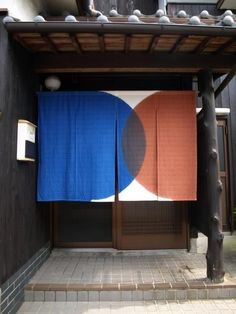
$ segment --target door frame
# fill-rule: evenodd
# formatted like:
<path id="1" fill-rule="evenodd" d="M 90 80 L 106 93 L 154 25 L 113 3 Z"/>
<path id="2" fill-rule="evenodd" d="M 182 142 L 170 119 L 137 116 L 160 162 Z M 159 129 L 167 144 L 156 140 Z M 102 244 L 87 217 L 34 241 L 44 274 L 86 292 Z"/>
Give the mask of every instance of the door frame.
<path id="1" fill-rule="evenodd" d="M 233 171 L 232 164 L 232 155 L 231 138 L 230 131 L 229 133 L 230 127 L 230 123 L 229 116 L 227 115 L 221 114 L 223 115 L 218 115 L 216 116 L 217 120 L 217 126 L 220 125 L 224 127 L 224 150 L 225 154 L 226 174 L 226 201 L 227 211 L 226 213 L 229 227 L 229 231 L 232 233 L 234 228 L 233 223 L 233 214 L 232 210 L 233 206 L 233 202 L 232 198 L 233 192 L 233 188 L 232 184 L 233 180 L 232 175 Z M 219 170 L 219 174 L 221 177 L 221 173 Z"/>

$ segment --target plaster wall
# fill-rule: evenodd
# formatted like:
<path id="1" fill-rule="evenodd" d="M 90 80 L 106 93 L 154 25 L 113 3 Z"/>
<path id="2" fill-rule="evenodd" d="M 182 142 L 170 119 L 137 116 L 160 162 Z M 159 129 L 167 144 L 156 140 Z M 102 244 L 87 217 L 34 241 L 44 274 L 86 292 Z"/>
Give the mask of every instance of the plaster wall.
<path id="1" fill-rule="evenodd" d="M 8 9 L 8 14 L 23 21 L 32 21 L 33 18 L 38 14 L 43 11 L 45 7 L 44 2 L 43 0 L 1 0 L 0 3 L 0 9 Z"/>

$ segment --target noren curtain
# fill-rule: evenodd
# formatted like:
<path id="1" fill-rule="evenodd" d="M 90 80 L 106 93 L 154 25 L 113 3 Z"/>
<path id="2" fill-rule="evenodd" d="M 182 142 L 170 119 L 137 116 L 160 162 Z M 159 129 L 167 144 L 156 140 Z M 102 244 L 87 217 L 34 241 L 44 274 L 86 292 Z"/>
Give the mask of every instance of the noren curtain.
<path id="1" fill-rule="evenodd" d="M 118 190 L 118 199 L 122 201 L 149 200 L 196 200 L 196 126 L 195 95 L 192 91 L 170 92 L 137 92 L 73 92 L 39 93 L 39 131 L 38 135 L 39 149 L 38 200 L 114 201 L 116 181 Z"/>
<path id="2" fill-rule="evenodd" d="M 196 171 L 197 167 L 196 150 L 196 122 L 195 93 L 191 91 L 170 91 L 166 92 L 126 93 L 123 97 L 126 103 L 133 107 L 130 114 L 124 118 L 118 120 L 118 126 L 121 125 L 118 129 L 118 164 L 119 200 L 125 201 L 152 200 L 192 200 L 196 199 Z"/>
<path id="3" fill-rule="evenodd" d="M 99 200 L 106 200 L 113 201 L 115 192 L 115 158 L 116 110 L 116 99 L 108 94 L 95 92 L 65 93 L 59 92 L 55 93 L 39 93 L 38 141 L 39 145 L 38 180 L 38 201 L 57 200 L 86 201 Z"/>

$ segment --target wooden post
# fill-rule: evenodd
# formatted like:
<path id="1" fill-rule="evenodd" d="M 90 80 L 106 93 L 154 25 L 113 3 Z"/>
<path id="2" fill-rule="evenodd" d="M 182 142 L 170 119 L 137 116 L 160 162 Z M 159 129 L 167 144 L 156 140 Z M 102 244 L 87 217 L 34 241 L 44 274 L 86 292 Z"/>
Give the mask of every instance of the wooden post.
<path id="1" fill-rule="evenodd" d="M 216 283 L 224 281 L 223 258 L 223 238 L 220 208 L 220 201 L 222 189 L 222 184 L 219 178 L 219 158 L 218 151 L 217 128 L 215 110 L 215 102 L 213 80 L 211 70 L 201 70 L 198 75 L 199 90 L 202 97 L 203 111 L 203 119 L 205 131 L 204 130 L 205 138 L 205 147 L 207 156 L 206 169 L 207 203 L 208 205 L 206 209 L 208 212 L 208 247 L 206 256 L 207 262 L 207 278 Z"/>

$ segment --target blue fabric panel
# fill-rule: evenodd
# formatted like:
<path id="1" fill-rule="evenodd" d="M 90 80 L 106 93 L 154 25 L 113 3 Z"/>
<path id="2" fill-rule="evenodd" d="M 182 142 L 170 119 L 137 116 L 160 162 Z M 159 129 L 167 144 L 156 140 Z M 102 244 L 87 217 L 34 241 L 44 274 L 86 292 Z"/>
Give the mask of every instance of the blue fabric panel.
<path id="1" fill-rule="evenodd" d="M 116 98 L 106 93 L 100 92 L 41 92 L 39 98 L 38 138 L 39 148 L 38 175 L 38 190 L 37 197 L 39 201 L 54 201 L 58 200 L 71 201 L 84 201 L 99 200 L 115 195 L 115 171 L 116 135 Z"/>

